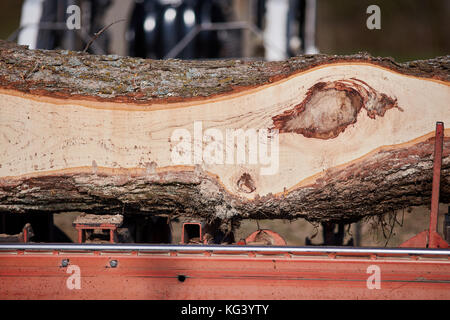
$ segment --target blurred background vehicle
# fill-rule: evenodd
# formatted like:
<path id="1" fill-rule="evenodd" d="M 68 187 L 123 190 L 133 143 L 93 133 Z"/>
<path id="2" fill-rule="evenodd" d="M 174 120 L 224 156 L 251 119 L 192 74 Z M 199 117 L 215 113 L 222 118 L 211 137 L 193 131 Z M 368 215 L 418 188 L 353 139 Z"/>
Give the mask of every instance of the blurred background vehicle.
<path id="1" fill-rule="evenodd" d="M 196 59 L 206 59 L 240 57 L 258 57 L 270 60 L 282 59 L 301 53 L 317 53 L 314 43 L 315 35 L 316 0 L 251 0 L 247 1 L 225 0 L 150 0 L 128 1 L 96 0 L 25 0 L 21 9 L 20 27 L 8 39 L 40 49 L 55 49 L 82 50 L 93 34 L 111 23 L 123 22 L 121 31 L 116 28 L 103 32 L 88 49 L 93 53 L 109 53 L 121 50 L 111 44 L 111 39 L 122 38 L 124 49 L 121 54 L 146 58 L 162 59 L 167 58 Z M 66 10 L 70 5 L 77 5 L 81 10 L 81 28 L 77 30 L 69 30 L 65 23 L 69 14 Z M 115 16 L 127 11 L 120 20 L 110 22 L 111 14 Z"/>
<path id="2" fill-rule="evenodd" d="M 364 0 L 333 1 L 327 0 L 3 0 L 0 4 L 2 19 L 0 25 L 0 38 L 12 40 L 35 48 L 48 49 L 58 48 L 72 50 L 82 50 L 96 32 L 116 21 L 89 46 L 89 52 L 97 54 L 117 54 L 161 59 L 166 58 L 195 59 L 236 58 L 277 60 L 304 53 L 348 54 L 366 50 L 373 55 L 391 56 L 400 61 L 428 58 L 448 54 L 450 47 L 450 37 L 446 34 L 450 27 L 450 1 L 442 0 L 421 1 L 417 0 L 378 1 Z M 68 30 L 65 24 L 68 15 L 65 10 L 71 3 L 81 7 L 81 30 Z M 370 4 L 377 4 L 381 10 L 381 30 L 369 30 L 366 26 L 367 15 L 366 10 Z"/>

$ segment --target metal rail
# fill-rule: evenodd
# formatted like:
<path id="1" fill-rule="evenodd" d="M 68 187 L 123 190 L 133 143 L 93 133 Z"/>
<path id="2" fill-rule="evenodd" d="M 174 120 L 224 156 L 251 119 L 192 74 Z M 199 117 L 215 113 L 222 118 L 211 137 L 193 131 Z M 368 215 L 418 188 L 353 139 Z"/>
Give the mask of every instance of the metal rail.
<path id="1" fill-rule="evenodd" d="M 450 249 L 400 248 L 363 248 L 335 247 L 302 247 L 280 246 L 250 246 L 228 245 L 175 245 L 119 244 L 15 244 L 0 244 L 0 251 L 11 250 L 60 250 L 73 251 L 82 250 L 105 251 L 152 251 L 159 252 L 163 251 L 192 252 L 204 251 L 213 252 L 242 253 L 252 252 L 255 253 L 261 252 L 266 253 L 271 252 L 302 253 L 320 253 L 329 254 L 333 253 L 340 254 L 365 254 L 369 255 L 373 254 L 398 255 L 429 255 L 450 256 Z"/>

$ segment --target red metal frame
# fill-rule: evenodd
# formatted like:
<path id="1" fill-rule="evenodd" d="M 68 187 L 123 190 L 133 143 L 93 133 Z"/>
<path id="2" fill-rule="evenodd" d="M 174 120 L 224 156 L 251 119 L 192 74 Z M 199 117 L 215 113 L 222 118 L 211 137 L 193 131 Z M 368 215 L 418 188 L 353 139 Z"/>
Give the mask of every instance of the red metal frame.
<path id="1" fill-rule="evenodd" d="M 83 243 L 85 240 L 85 230 L 109 230 L 110 235 L 110 239 L 109 242 L 111 243 L 115 243 L 117 225 L 109 224 L 101 224 L 97 226 L 88 225 L 82 224 L 76 224 L 75 227 L 77 229 L 78 233 L 78 243 Z"/>
<path id="2" fill-rule="evenodd" d="M 443 149 L 444 131 L 444 122 L 436 122 L 436 129 L 434 155 L 433 176 L 431 205 L 429 229 L 418 234 L 400 245 L 400 247 L 414 247 L 443 248 L 448 248 L 449 246 L 447 242 L 438 234 L 437 230 L 438 214 L 439 204 L 440 182 Z"/>
<path id="3" fill-rule="evenodd" d="M 28 230 L 26 225 L 25 225 L 22 231 L 23 233 L 23 242 L 26 243 L 27 243 L 29 239 L 28 234 Z"/>
<path id="4" fill-rule="evenodd" d="M 436 257 L 397 255 L 388 256 L 368 254 L 337 254 L 311 253 L 305 254 L 273 253 L 259 254 L 213 253 L 201 252 L 195 253 L 159 252 L 149 253 L 127 252 L 103 252 L 23 251 L 0 251 L 0 299 L 224 299 L 429 299 L 450 299 L 450 261 L 448 256 Z M 380 288 L 371 288 L 367 285 L 372 275 L 368 270 L 379 268 Z M 74 275 L 74 270 L 79 270 L 80 289 L 70 289 L 67 284 Z"/>
<path id="5" fill-rule="evenodd" d="M 189 225 L 195 225 L 199 227 L 199 241 L 202 242 L 203 242 L 203 235 L 202 224 L 197 222 L 186 222 L 188 223 L 183 223 L 182 227 L 181 242 L 182 244 L 186 244 L 188 240 L 189 239 L 185 239 L 185 227 Z"/>

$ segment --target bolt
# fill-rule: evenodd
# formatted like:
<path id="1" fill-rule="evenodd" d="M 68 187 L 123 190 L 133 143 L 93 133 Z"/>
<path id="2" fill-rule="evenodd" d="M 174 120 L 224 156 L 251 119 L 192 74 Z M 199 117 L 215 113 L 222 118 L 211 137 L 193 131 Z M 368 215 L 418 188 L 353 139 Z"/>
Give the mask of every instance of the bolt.
<path id="1" fill-rule="evenodd" d="M 110 262 L 110 266 L 113 268 L 117 267 L 118 263 L 118 261 L 116 260 L 111 260 Z"/>
<path id="2" fill-rule="evenodd" d="M 67 267 L 69 263 L 69 259 L 63 259 L 61 263 L 62 268 L 63 267 Z"/>

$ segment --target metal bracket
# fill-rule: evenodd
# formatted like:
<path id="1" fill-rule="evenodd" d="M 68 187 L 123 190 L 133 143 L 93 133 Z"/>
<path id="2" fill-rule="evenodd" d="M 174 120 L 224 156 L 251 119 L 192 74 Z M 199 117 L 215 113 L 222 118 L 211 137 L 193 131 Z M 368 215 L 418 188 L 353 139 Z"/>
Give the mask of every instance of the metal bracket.
<path id="1" fill-rule="evenodd" d="M 436 125 L 435 146 L 434 153 L 433 178 L 430 219 L 429 229 L 422 232 L 411 238 L 399 246 L 402 247 L 417 247 L 440 248 L 448 248 L 449 246 L 447 242 L 437 233 L 438 212 L 439 206 L 440 180 L 441 172 L 444 136 L 444 122 L 437 122 Z"/>

